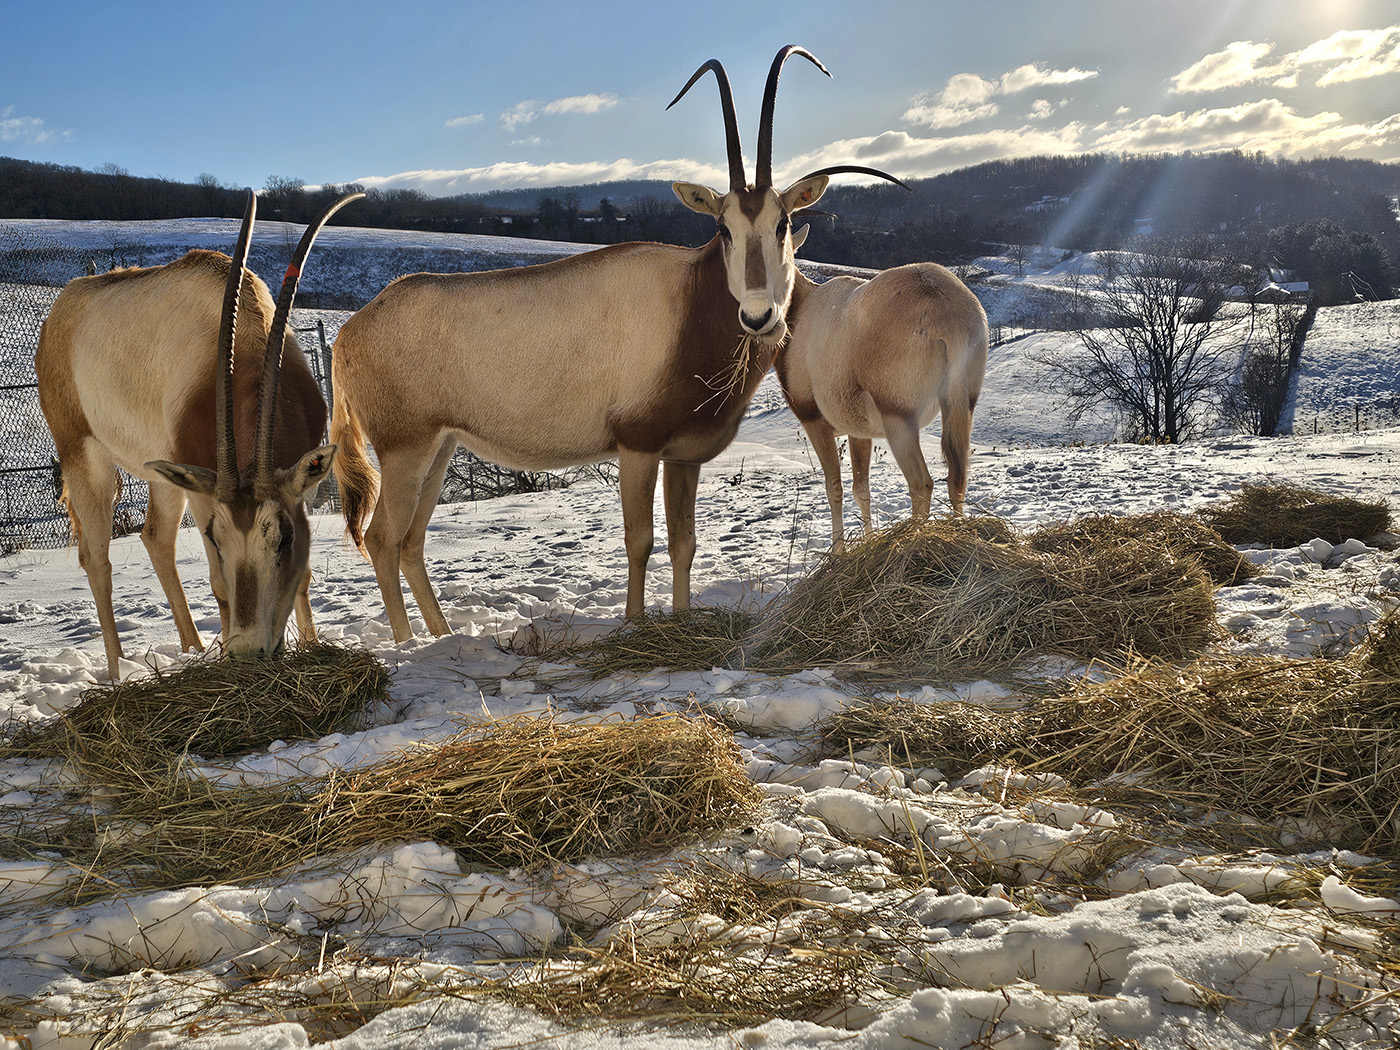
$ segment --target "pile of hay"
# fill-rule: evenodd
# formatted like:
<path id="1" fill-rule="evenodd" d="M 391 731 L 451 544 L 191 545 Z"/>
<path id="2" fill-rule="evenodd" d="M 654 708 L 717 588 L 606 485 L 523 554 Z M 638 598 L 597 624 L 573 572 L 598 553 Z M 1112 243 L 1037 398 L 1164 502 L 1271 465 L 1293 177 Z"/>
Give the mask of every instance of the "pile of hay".
<path id="1" fill-rule="evenodd" d="M 1040 527 L 1026 537 L 1026 543 L 1033 550 L 1056 554 L 1071 550 L 1096 551 L 1108 558 L 1120 544 L 1136 539 L 1154 542 L 1178 557 L 1191 557 L 1198 561 L 1214 584 L 1221 586 L 1235 585 L 1258 574 L 1258 569 L 1214 529 L 1196 518 L 1168 511 L 1134 515 L 1093 514 L 1062 523 L 1051 523 Z"/>
<path id="2" fill-rule="evenodd" d="M 827 747 L 836 754 L 872 747 L 912 761 L 959 769 L 999 761 L 1032 771 L 1056 773 L 1081 786 L 1112 779 L 1150 786 L 1176 802 L 1206 808 L 1221 808 L 1292 825 L 1292 831 L 1324 843 L 1368 850 L 1400 848 L 1400 618 L 1393 614 L 1374 628 L 1367 642 L 1343 660 L 1292 661 L 1265 657 L 1202 660 L 1184 668 L 1146 665 L 1103 683 L 1084 683 L 1066 695 L 1035 701 L 1022 711 L 998 712 L 968 704 L 917 705 L 902 701 L 838 715 L 826 728 Z"/>
<path id="3" fill-rule="evenodd" d="M 757 615 L 737 608 L 698 607 L 668 615 L 643 614 L 625 627 L 588 642 L 569 646 L 553 654 L 554 658 L 573 661 L 585 667 L 593 678 L 604 678 L 614 674 L 645 674 L 660 666 L 679 671 L 731 666 L 743 660 L 744 640 L 753 634 Z"/>
<path id="4" fill-rule="evenodd" d="M 778 669 L 819 665 L 897 677 L 915 675 L 980 676 L 1007 671 L 1027 656 L 1052 654 L 1086 661 L 1129 652 L 1174 659 L 1199 651 L 1217 632 L 1211 585 L 1196 560 L 1178 557 L 1150 538 L 1126 537 L 1108 544 L 1067 545 L 1057 552 L 1040 552 L 1008 535 L 1002 540 L 985 539 L 981 522 L 954 520 L 906 521 L 873 534 L 843 553 L 833 555 L 765 612 L 746 651 L 749 666 Z"/>
<path id="5" fill-rule="evenodd" d="M 1335 545 L 1353 538 L 1365 540 L 1391 529 L 1391 513 L 1383 501 L 1374 503 L 1285 484 L 1273 485 L 1245 485 L 1227 500 L 1204 508 L 1198 512 L 1201 519 L 1228 542 L 1236 544 L 1257 543 L 1272 547 L 1293 547 L 1319 537 Z"/>
<path id="6" fill-rule="evenodd" d="M 848 677 L 872 681 L 1007 673 L 1026 658 L 1055 655 L 1087 662 L 1136 655 L 1173 659 L 1197 653 L 1218 634 L 1210 581 L 1201 563 L 1219 578 L 1240 579 L 1251 570 L 1246 562 L 1206 529 L 1175 514 L 1134 519 L 1095 518 L 1021 537 L 995 518 L 908 520 L 875 532 L 840 553 L 830 554 L 815 570 L 757 613 L 712 608 L 643 618 L 602 639 L 556 652 L 553 657 L 575 662 L 596 678 L 658 669 L 695 670 L 719 666 L 782 673 L 814 666 L 837 668 Z"/>
<path id="7" fill-rule="evenodd" d="M 364 769 L 270 787 L 227 788 L 172 770 L 166 778 L 112 795 L 111 812 L 96 821 L 101 850 L 87 861 L 100 883 L 168 887 L 260 880 L 305 864 L 389 843 L 431 840 L 457 851 L 467 863 L 533 867 L 595 855 L 660 851 L 747 817 L 762 797 L 748 777 L 731 735 L 714 723 L 671 715 L 595 725 L 525 718 L 474 726 L 441 743 L 422 747 Z"/>
<path id="8" fill-rule="evenodd" d="M 282 660 L 199 659 L 144 677 L 87 689 L 75 706 L 51 722 L 18 730 L 6 743 L 3 752 L 66 759 L 90 779 L 109 785 L 163 770 L 189 755 L 215 759 L 265 748 L 275 740 L 313 739 L 359 728 L 369 707 L 386 699 L 390 672 L 369 651 L 317 642 L 291 649 Z"/>

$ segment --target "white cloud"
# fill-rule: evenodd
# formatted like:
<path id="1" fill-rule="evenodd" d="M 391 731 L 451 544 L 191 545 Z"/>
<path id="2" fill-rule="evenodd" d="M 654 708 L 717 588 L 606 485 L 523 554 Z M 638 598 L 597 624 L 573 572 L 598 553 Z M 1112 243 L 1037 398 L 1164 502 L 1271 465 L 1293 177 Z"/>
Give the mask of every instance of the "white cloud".
<path id="1" fill-rule="evenodd" d="M 1048 70 L 1037 64 L 1026 64 L 1004 75 L 1000 82 L 1000 88 L 1003 93 L 1009 94 L 1035 87 L 1071 83 L 1097 77 L 1099 72 L 1072 68 L 1064 70 Z"/>
<path id="2" fill-rule="evenodd" d="M 935 129 L 959 126 L 996 115 L 1000 110 L 996 97 L 1046 85 L 1065 84 L 1096 77 L 1099 73 L 1074 68 L 1062 70 L 1047 69 L 1038 64 L 1026 64 L 993 81 L 987 80 L 976 74 L 962 73 L 952 76 L 943 90 L 931 95 L 922 95 L 913 99 L 903 118 L 910 123 Z"/>
<path id="3" fill-rule="evenodd" d="M 1172 79 L 1172 90 L 1176 93 L 1200 93 L 1257 83 L 1267 83 L 1274 88 L 1289 89 L 1298 87 L 1300 67 L 1326 65 L 1316 80 L 1317 87 L 1400 72 L 1400 26 L 1372 30 L 1345 30 L 1295 51 L 1270 60 L 1275 44 L 1250 41 L 1235 41 L 1219 51 L 1208 54 Z"/>
<path id="4" fill-rule="evenodd" d="M 1271 43 L 1244 41 L 1234 41 L 1221 50 L 1207 55 L 1171 79 L 1173 93 L 1202 93 L 1246 84 L 1273 80 L 1287 75 L 1292 67 L 1288 58 L 1267 64 L 1264 60 L 1273 50 L 1275 45 Z"/>
<path id="5" fill-rule="evenodd" d="M 450 128 L 468 126 L 478 124 L 484 121 L 485 117 L 484 113 L 478 113 L 452 118 L 446 121 L 444 126 Z"/>
<path id="6" fill-rule="evenodd" d="M 45 127 L 45 123 L 41 118 L 15 115 L 13 105 L 0 110 L 0 141 L 17 141 L 36 144 L 54 141 L 67 141 L 72 139 L 72 131 L 58 132 Z"/>
<path id="7" fill-rule="evenodd" d="M 1155 115 L 1104 129 L 1090 147 L 1095 150 L 1156 152 L 1241 150 L 1256 151 L 1292 157 L 1392 150 L 1400 143 L 1400 114 L 1372 123 L 1348 123 L 1339 113 L 1327 111 L 1306 115 L 1276 99 L 1268 98 L 1235 106 Z"/>
<path id="8" fill-rule="evenodd" d="M 1052 115 L 1058 107 L 1054 104 L 1044 99 L 1036 99 L 1032 104 L 1029 115 L 1030 118 L 1040 120 L 1046 119 Z"/>
<path id="9" fill-rule="evenodd" d="M 607 94 L 587 94 L 558 99 L 545 105 L 541 112 L 550 115 L 570 113 L 581 113 L 590 114 L 616 106 L 618 101 L 615 95 Z"/>
<path id="10" fill-rule="evenodd" d="M 501 121 L 506 130 L 513 132 L 523 125 L 532 122 L 542 115 L 593 114 L 617 105 L 619 99 L 610 94 L 587 94 L 567 97 L 543 103 L 533 99 L 521 101 L 500 116 Z"/>
<path id="11" fill-rule="evenodd" d="M 443 196 L 525 186 L 569 185 L 629 179 L 689 180 L 722 187 L 728 185 L 728 169 L 686 159 L 673 159 L 642 162 L 623 158 L 613 161 L 579 162 L 503 162 L 475 168 L 408 171 L 385 176 L 368 176 L 352 180 L 371 188 L 417 189 L 431 196 Z"/>
<path id="12" fill-rule="evenodd" d="M 1335 63 L 1320 75 L 1317 81 L 1318 86 L 1370 78 L 1400 71 L 1400 25 L 1374 30 L 1341 31 L 1298 52 L 1297 57 L 1300 64 Z"/>

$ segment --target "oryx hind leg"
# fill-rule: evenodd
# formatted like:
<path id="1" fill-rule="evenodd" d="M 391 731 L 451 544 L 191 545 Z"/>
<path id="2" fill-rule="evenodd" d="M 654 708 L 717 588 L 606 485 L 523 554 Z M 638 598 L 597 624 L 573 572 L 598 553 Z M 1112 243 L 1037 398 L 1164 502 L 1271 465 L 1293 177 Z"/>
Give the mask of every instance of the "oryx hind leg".
<path id="1" fill-rule="evenodd" d="M 882 424 L 890 449 L 906 480 L 910 494 L 912 506 L 912 514 L 915 519 L 927 519 L 930 509 L 933 483 L 920 442 L 918 420 L 913 416 L 900 413 L 882 413 Z"/>
<path id="2" fill-rule="evenodd" d="M 77 527 L 79 562 L 87 577 L 94 600 L 108 666 L 108 675 L 113 681 L 119 678 L 119 662 L 123 655 L 113 610 L 110 552 L 114 505 L 118 487 L 115 463 L 102 447 L 93 441 L 80 441 L 73 447 L 60 451 L 60 464 L 64 481 L 64 493 L 70 517 Z"/>
<path id="3" fill-rule="evenodd" d="M 973 417 L 973 397 L 953 395 L 944 401 L 941 412 L 943 418 L 941 448 L 948 468 L 947 485 L 952 510 L 955 515 L 962 515 L 967 485 L 971 452 L 971 433 Z"/>
<path id="4" fill-rule="evenodd" d="M 380 490 L 364 540 L 375 574 L 395 641 L 404 642 L 413 636 L 406 608 L 400 576 L 404 546 L 419 510 L 419 501 L 425 480 L 434 462 L 438 445 L 380 452 Z M 430 516 L 433 508 L 430 503 L 425 512 Z"/>
<path id="5" fill-rule="evenodd" d="M 176 564 L 176 544 L 180 525 L 187 502 L 186 493 L 181 488 L 158 481 L 149 483 L 149 495 L 146 518 L 141 537 L 164 592 L 179 634 L 182 651 L 203 650 L 204 644 L 194 623 Z"/>
<path id="6" fill-rule="evenodd" d="M 448 467 L 458 444 L 455 437 L 448 436 L 439 448 L 420 487 L 417 505 L 402 546 L 401 568 L 429 631 L 436 637 L 450 632 L 451 628 L 443 613 L 427 571 L 425 559 L 426 532 L 440 497 Z"/>

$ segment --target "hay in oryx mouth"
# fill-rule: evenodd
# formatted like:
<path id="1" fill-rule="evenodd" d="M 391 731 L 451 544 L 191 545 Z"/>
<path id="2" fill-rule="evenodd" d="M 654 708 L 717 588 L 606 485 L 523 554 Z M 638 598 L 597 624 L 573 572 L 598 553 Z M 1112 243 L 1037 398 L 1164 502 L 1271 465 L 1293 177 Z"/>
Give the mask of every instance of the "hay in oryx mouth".
<path id="1" fill-rule="evenodd" d="M 1217 531 L 1227 542 L 1237 544 L 1256 543 L 1271 547 L 1288 547 L 1303 544 L 1317 537 L 1337 545 L 1351 538 L 1366 540 L 1391 529 L 1391 511 L 1384 501 L 1372 502 L 1287 484 L 1263 485 L 1244 484 L 1240 490 L 1222 502 L 1210 505 L 1197 512 L 1202 521 Z"/>
<path id="2" fill-rule="evenodd" d="M 0 753 L 65 759 L 90 778 L 103 783 L 137 770 L 161 771 L 184 755 L 220 758 L 262 749 L 277 740 L 312 739 L 361 727 L 368 708 L 387 698 L 389 672 L 382 662 L 366 650 L 320 642 L 294 647 L 280 660 L 197 658 L 147 676 L 86 689 L 75 706 L 48 723 L 19 729 L 0 748 Z"/>
<path id="3" fill-rule="evenodd" d="M 253 881 L 390 843 L 434 841 L 477 865 L 535 867 L 594 855 L 661 851 L 750 815 L 762 797 L 748 777 L 730 733 L 709 719 L 664 715 L 623 722 L 578 723 L 526 717 L 472 725 L 443 742 L 416 747 L 363 769 L 257 787 L 226 787 L 174 767 L 135 786 L 130 776 L 104 797 L 105 812 L 87 819 L 98 843 L 91 857 L 78 858 L 94 878 L 86 893 L 112 885 L 159 888 Z"/>
<path id="4" fill-rule="evenodd" d="M 1165 800 L 1200 809 L 1226 810 L 1285 825 L 1297 839 L 1393 853 L 1400 848 L 1400 614 L 1393 613 L 1373 626 L 1367 641 L 1343 659 L 1290 660 L 1276 657 L 1214 656 L 1183 666 L 1142 663 L 1104 682 L 1083 682 L 1063 695 L 1033 700 L 1023 709 L 995 711 L 965 703 L 916 704 L 901 700 L 837 714 L 825 727 L 826 746 L 833 755 L 869 748 L 952 770 L 1006 762 L 1022 770 L 1056 773 L 1079 785 L 1125 783 L 1159 792 Z"/>

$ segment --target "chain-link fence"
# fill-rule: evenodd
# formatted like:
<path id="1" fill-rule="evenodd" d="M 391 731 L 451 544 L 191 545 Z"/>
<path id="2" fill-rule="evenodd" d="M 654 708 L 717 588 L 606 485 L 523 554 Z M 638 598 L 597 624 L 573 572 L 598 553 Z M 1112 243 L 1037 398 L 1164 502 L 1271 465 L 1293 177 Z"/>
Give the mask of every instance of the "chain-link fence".
<path id="1" fill-rule="evenodd" d="M 99 251 L 70 247 L 21 227 L 0 225 L 0 555 L 24 548 L 62 547 L 72 542 L 67 515 L 57 499 L 63 489 L 53 442 L 40 409 L 34 363 L 40 329 L 62 286 L 74 277 L 122 266 L 147 264 L 147 250 L 139 243 L 121 241 Z M 592 464 L 561 474 L 513 471 L 482 461 L 459 448 L 450 465 L 440 502 L 454 502 L 565 487 L 581 477 L 594 476 L 616 483 L 615 463 Z M 293 311 L 291 322 L 316 380 L 330 404 L 331 345 L 348 311 Z M 149 490 L 146 482 L 119 471 L 119 489 L 113 527 L 114 535 L 127 535 L 142 528 Z M 318 510 L 338 510 L 338 497 L 333 478 L 322 485 L 313 503 Z"/>

